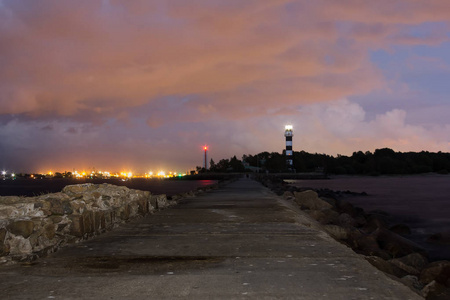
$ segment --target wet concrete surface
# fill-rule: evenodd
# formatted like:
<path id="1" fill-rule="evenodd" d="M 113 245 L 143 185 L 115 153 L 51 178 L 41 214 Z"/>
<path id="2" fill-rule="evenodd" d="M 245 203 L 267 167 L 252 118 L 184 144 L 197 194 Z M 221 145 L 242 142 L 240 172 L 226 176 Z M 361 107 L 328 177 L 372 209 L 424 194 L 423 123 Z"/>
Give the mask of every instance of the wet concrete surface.
<path id="1" fill-rule="evenodd" d="M 423 299 L 408 288 L 384 275 L 347 247 L 336 242 L 318 228 L 313 221 L 291 203 L 278 197 L 258 183 L 244 178 L 221 189 L 184 200 L 174 207 L 131 222 L 103 235 L 82 243 L 68 247 L 30 264 L 21 264 L 10 266 L 0 266 L 0 294 L 2 299 L 173 299 L 179 298 L 196 299 Z"/>

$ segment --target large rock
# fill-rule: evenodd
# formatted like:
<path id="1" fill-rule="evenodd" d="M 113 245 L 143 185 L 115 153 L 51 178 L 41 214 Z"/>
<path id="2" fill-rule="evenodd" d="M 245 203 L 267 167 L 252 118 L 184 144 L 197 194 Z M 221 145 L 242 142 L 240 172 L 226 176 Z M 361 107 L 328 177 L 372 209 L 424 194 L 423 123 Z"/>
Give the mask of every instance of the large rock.
<path id="1" fill-rule="evenodd" d="M 293 192 L 289 191 L 285 191 L 283 194 L 283 198 L 286 199 L 291 199 L 295 198 Z"/>
<path id="2" fill-rule="evenodd" d="M 15 221 L 11 223 L 7 226 L 8 231 L 9 231 L 15 235 L 19 235 L 25 238 L 28 238 L 33 232 L 34 228 L 34 224 L 32 221 L 28 220 L 18 220 L 20 221 Z"/>
<path id="3" fill-rule="evenodd" d="M 450 299 L 450 289 L 445 287 L 445 286 L 435 281 L 432 281 L 423 288 L 421 292 L 422 296 L 426 299 L 433 300 L 446 300 Z"/>
<path id="4" fill-rule="evenodd" d="M 430 236 L 427 240 L 427 242 L 432 243 L 445 244 L 450 245 L 450 232 L 440 232 L 442 233 L 437 233 Z"/>
<path id="5" fill-rule="evenodd" d="M 423 287 L 423 284 L 420 283 L 417 277 L 418 276 L 411 275 L 407 275 L 401 278 L 400 277 L 400 282 L 401 282 L 407 286 L 412 290 L 420 295 L 420 291 Z"/>
<path id="6" fill-rule="evenodd" d="M 324 210 L 308 210 L 307 213 L 313 218 L 320 223 L 323 224 L 337 223 L 337 222 L 339 215 L 337 212 L 331 209 L 326 209 Z"/>
<path id="7" fill-rule="evenodd" d="M 422 255 L 418 253 L 413 253 L 399 258 L 391 259 L 390 262 L 405 271 L 409 274 L 418 276 L 419 275 L 421 270 L 428 264 L 428 260 Z"/>
<path id="8" fill-rule="evenodd" d="M 331 235 L 334 238 L 338 240 L 346 240 L 348 237 L 348 230 L 345 228 L 341 227 L 337 225 L 327 224 L 329 225 L 324 225 L 323 227 L 327 233 Z"/>
<path id="9" fill-rule="evenodd" d="M 312 210 L 318 210 L 331 209 L 333 206 L 327 202 L 319 198 L 317 193 L 311 190 L 307 190 L 309 191 L 298 192 L 294 192 L 295 197 L 295 201 L 300 207 Z"/>
<path id="10" fill-rule="evenodd" d="M 418 245 L 411 241 L 404 238 L 403 237 L 383 228 L 379 228 L 372 233 L 376 238 L 380 248 L 385 250 L 389 252 L 394 258 L 402 257 L 415 252 L 421 253 L 425 253 L 425 250 Z"/>
<path id="11" fill-rule="evenodd" d="M 0 209 L 0 220 L 14 219 L 15 218 L 19 216 L 19 212 L 17 208 L 13 206 L 1 206 Z"/>
<path id="12" fill-rule="evenodd" d="M 59 215 L 69 214 L 73 213 L 73 210 L 70 203 L 70 197 L 64 193 L 52 193 L 54 194 L 50 194 L 43 196 L 40 197 L 41 202 L 43 202 L 43 209 L 48 211 L 45 214 L 50 215 L 54 214 Z"/>
<path id="13" fill-rule="evenodd" d="M 151 198 L 151 203 L 156 209 L 160 209 L 164 208 L 168 206 L 167 198 L 165 194 L 162 194 L 158 195 L 152 195 Z"/>
<path id="14" fill-rule="evenodd" d="M 355 227 L 357 224 L 354 218 L 352 218 L 349 214 L 345 213 L 341 213 L 338 218 L 338 224 L 344 227 Z"/>
<path id="15" fill-rule="evenodd" d="M 437 261 L 429 264 L 422 270 L 420 274 L 419 279 L 423 284 L 427 284 L 433 281 L 437 282 L 450 288 L 450 261 Z"/>
<path id="16" fill-rule="evenodd" d="M 83 184 L 69 185 L 64 187 L 62 190 L 62 192 L 72 197 L 81 196 L 95 189 L 96 187 L 96 185 L 91 183 L 85 183 Z"/>
<path id="17" fill-rule="evenodd" d="M 411 230 L 407 225 L 403 224 L 397 224 L 389 228 L 389 230 L 397 234 L 402 235 L 409 235 L 411 234 Z"/>
<path id="18" fill-rule="evenodd" d="M 11 236 L 7 241 L 8 246 L 9 244 L 9 249 L 10 255 L 16 256 L 21 256 L 28 255 L 32 253 L 32 247 L 29 240 L 21 236 Z"/>
<path id="19" fill-rule="evenodd" d="M 356 241 L 358 251 L 359 250 L 365 254 L 365 255 L 372 256 L 378 256 L 381 251 L 377 241 L 376 236 L 370 235 L 361 235 Z"/>
<path id="20" fill-rule="evenodd" d="M 328 197 L 324 197 L 320 196 L 320 200 L 321 198 L 324 202 L 325 201 L 331 205 L 332 205 L 333 209 L 336 209 L 337 205 L 337 203 L 335 199 L 333 198 Z"/>
<path id="21" fill-rule="evenodd" d="M 356 217 L 358 215 L 358 211 L 357 210 L 353 205 L 346 201 L 340 201 L 337 207 L 338 207 L 338 211 L 341 213 L 346 213 L 352 217 Z"/>
<path id="22" fill-rule="evenodd" d="M 400 269 L 396 266 L 387 261 L 380 257 L 376 256 L 366 256 L 365 259 L 374 266 L 385 273 L 393 275 L 399 278 L 401 278 L 407 275 L 405 271 Z"/>
<path id="23" fill-rule="evenodd" d="M 5 244 L 5 240 L 7 232 L 5 228 L 0 228 L 0 256 L 6 255 L 7 254 L 9 249 L 8 250 Z"/>
<path id="24" fill-rule="evenodd" d="M 370 233 L 375 231 L 378 229 L 382 228 L 386 228 L 388 227 L 388 223 L 385 216 L 384 215 L 372 214 L 373 215 L 369 215 L 366 219 L 366 223 L 362 229 L 368 233 Z"/>
<path id="25" fill-rule="evenodd" d="M 81 215 L 71 215 L 69 217 L 71 221 L 70 230 L 70 234 L 77 237 L 83 237 L 85 232 L 84 225 L 83 216 Z"/>

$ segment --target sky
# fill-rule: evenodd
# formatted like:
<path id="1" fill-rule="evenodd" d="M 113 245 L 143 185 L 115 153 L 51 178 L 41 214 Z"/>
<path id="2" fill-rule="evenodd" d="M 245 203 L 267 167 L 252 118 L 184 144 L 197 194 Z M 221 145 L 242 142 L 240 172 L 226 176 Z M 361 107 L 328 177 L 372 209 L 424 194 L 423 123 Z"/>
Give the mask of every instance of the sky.
<path id="1" fill-rule="evenodd" d="M 203 145 L 209 145 L 208 157 L 215 160 L 263 152 L 282 152 L 285 146 L 284 125 L 293 124 L 293 150 L 314 153 L 350 155 L 356 151 L 372 151 L 386 147 L 399 151 L 450 151 L 450 1 L 434 0 L 314 0 L 169 0 L 37 0 L 0 0 L 0 169 L 18 172 L 34 172 L 86 170 L 98 170 L 147 172 L 161 169 L 187 171 L 203 164 Z"/>

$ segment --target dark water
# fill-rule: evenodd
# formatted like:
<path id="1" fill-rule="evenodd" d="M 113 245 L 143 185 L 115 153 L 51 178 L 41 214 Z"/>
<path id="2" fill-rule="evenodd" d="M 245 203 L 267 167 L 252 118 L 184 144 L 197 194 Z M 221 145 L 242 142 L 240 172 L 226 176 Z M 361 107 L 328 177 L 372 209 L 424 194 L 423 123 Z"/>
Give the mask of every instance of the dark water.
<path id="1" fill-rule="evenodd" d="M 362 208 L 367 212 L 373 210 L 382 210 L 390 214 L 393 224 L 400 223 L 408 224 L 412 231 L 412 235 L 408 237 L 426 249 L 434 259 L 445 259 L 450 260 L 450 245 L 434 244 L 425 242 L 430 235 L 437 233 L 450 232 L 450 175 L 442 175 L 428 174 L 426 175 L 401 176 L 359 177 L 334 177 L 328 180 L 295 180 L 289 181 L 297 187 L 326 188 L 336 191 L 366 192 L 369 196 L 349 196 L 346 200 L 353 204 Z"/>
<path id="2" fill-rule="evenodd" d="M 212 180 L 178 180 L 156 179 L 143 179 L 137 178 L 124 181 L 117 179 L 60 179 L 54 178 L 52 179 L 34 179 L 0 180 L 0 196 L 18 195 L 19 196 L 34 196 L 42 194 L 60 192 L 66 185 L 86 183 L 93 183 L 98 184 L 103 183 L 107 183 L 115 185 L 125 186 L 129 188 L 149 191 L 154 194 L 165 194 L 169 196 L 185 192 L 216 183 L 218 181 Z"/>

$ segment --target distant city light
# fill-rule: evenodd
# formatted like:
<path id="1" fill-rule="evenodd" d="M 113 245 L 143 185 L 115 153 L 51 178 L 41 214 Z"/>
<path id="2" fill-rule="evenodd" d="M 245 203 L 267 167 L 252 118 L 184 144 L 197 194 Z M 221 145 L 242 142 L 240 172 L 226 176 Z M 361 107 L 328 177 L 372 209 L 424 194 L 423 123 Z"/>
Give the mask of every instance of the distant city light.
<path id="1" fill-rule="evenodd" d="M 154 178 L 171 178 L 185 176 L 188 172 L 167 171 L 161 170 L 158 172 L 149 171 L 148 173 L 134 173 L 130 171 L 117 172 L 101 171 L 92 170 L 80 172 L 74 169 L 72 172 L 66 172 L 68 171 L 61 172 L 57 170 L 39 173 L 27 174 L 17 174 L 13 172 L 9 172 L 5 170 L 0 171 L 0 175 L 3 180 L 9 179 L 15 179 L 19 177 L 23 177 L 32 179 L 53 178 L 65 178 L 88 179 L 101 179 L 120 178 L 124 179 L 139 178 L 145 178 L 149 179 Z"/>

